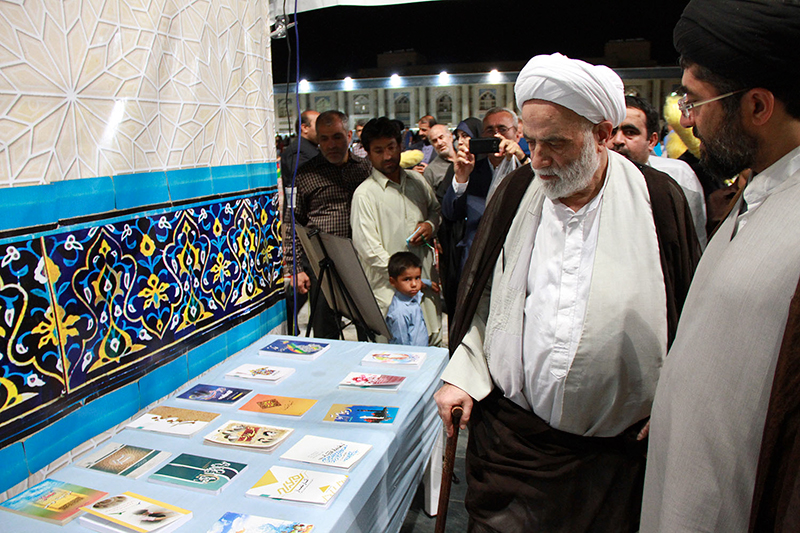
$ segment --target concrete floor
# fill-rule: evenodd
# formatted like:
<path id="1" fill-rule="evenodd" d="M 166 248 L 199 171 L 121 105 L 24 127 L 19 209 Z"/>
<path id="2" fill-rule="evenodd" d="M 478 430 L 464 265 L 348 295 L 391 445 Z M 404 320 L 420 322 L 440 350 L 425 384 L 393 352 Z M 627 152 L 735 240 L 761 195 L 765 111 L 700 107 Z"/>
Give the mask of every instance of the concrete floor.
<path id="1" fill-rule="evenodd" d="M 461 533 L 467 530 L 468 516 L 464 506 L 464 499 L 466 492 L 465 457 L 468 433 L 465 429 L 459 434 L 454 471 L 459 482 L 451 484 L 451 489 L 446 524 L 446 532 Z M 420 484 L 418 489 L 401 529 L 399 533 L 432 533 L 435 529 L 436 517 L 430 517 L 425 513 L 423 503 L 424 487 Z M 300 309 L 298 316 L 298 324 L 301 333 L 304 337 L 309 317 L 309 308 L 307 304 Z M 352 325 L 344 329 L 345 340 L 357 341 L 356 332 Z M 447 330 L 447 316 L 443 315 L 443 326 L 445 333 Z M 445 347 L 447 341 L 445 336 Z"/>

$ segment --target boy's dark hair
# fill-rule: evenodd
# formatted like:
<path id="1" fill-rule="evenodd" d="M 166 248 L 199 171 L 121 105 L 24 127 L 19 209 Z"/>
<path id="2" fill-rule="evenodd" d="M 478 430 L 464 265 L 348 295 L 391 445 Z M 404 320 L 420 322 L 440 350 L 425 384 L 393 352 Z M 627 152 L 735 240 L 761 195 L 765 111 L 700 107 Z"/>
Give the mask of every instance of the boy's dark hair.
<path id="1" fill-rule="evenodd" d="M 401 275 L 405 270 L 412 267 L 421 268 L 422 264 L 421 260 L 418 256 L 411 252 L 405 251 L 394 253 L 390 258 L 388 264 L 388 272 L 390 277 L 395 279 Z"/>
<path id="2" fill-rule="evenodd" d="M 402 144 L 402 137 L 401 132 L 397 125 L 393 121 L 386 117 L 378 117 L 380 118 L 370 120 L 364 127 L 361 134 L 361 143 L 368 153 L 370 149 L 370 144 L 373 140 L 386 138 L 395 139 L 398 145 Z"/>
<path id="3" fill-rule="evenodd" d="M 646 121 L 647 137 L 650 138 L 653 133 L 660 133 L 660 128 L 659 113 L 649 101 L 637 95 L 625 95 L 626 107 L 638 109 L 644 113 Z"/>

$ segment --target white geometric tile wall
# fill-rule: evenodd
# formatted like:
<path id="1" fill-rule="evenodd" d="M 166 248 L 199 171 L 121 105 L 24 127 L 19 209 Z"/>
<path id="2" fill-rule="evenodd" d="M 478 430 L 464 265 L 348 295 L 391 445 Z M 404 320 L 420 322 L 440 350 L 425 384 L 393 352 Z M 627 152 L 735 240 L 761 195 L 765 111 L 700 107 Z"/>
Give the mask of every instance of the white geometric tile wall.
<path id="1" fill-rule="evenodd" d="M 0 0 L 0 187 L 139 172 L 259 162 L 275 160 L 272 84 L 267 0 Z"/>

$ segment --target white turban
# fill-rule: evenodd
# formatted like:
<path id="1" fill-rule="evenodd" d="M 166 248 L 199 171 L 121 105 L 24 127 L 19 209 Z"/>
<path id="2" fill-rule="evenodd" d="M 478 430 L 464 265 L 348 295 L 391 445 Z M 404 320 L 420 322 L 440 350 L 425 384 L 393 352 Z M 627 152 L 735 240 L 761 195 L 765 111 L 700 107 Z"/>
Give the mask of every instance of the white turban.
<path id="1" fill-rule="evenodd" d="M 515 86 L 516 105 L 521 109 L 524 102 L 533 99 L 545 100 L 565 107 L 584 117 L 595 124 L 605 120 L 611 121 L 614 127 L 619 126 L 626 116 L 626 107 L 623 82 L 615 72 L 606 66 L 594 65 L 556 53 L 551 55 L 539 55 L 532 58 L 519 74 Z"/>

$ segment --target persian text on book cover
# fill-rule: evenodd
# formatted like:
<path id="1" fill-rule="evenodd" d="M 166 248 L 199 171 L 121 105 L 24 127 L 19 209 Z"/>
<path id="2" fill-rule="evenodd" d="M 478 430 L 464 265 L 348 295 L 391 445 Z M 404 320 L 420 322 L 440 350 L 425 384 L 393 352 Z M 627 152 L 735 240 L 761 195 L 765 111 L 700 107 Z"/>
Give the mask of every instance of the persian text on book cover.
<path id="1" fill-rule="evenodd" d="M 260 496 L 308 503 L 325 504 L 333 498 L 347 480 L 348 476 L 341 474 L 337 474 L 273 466 L 262 477 L 246 494 L 250 496 Z"/>
<path id="2" fill-rule="evenodd" d="M 271 395 L 257 394 L 239 409 L 242 410 L 263 413 L 297 416 L 301 416 L 311 408 L 318 400 L 299 398 L 276 396 Z"/>
<path id="3" fill-rule="evenodd" d="M 77 466 L 135 479 L 141 476 L 149 470 L 170 457 L 171 453 L 142 447 L 116 443 L 109 443 L 101 449 L 77 462 Z"/>
<path id="4" fill-rule="evenodd" d="M 162 467 L 149 477 L 150 481 L 175 485 L 191 489 L 217 493 L 227 486 L 233 479 L 247 468 L 247 464 L 183 453 Z"/>
<path id="5" fill-rule="evenodd" d="M 271 449 L 278 445 L 292 433 L 293 429 L 236 421 L 229 421 L 213 432 L 205 436 L 205 440 L 217 444 L 254 448 Z"/>
<path id="6" fill-rule="evenodd" d="M 132 428 L 184 436 L 191 436 L 218 417 L 219 413 L 215 413 L 165 406 L 160 406 L 152 409 L 147 413 L 130 423 L 127 427 Z"/>
<path id="7" fill-rule="evenodd" d="M 108 493 L 52 479 L 45 480 L 0 504 L 0 508 L 19 514 L 62 525 L 73 519 L 80 511 L 81 506 L 88 505 L 106 496 Z"/>

